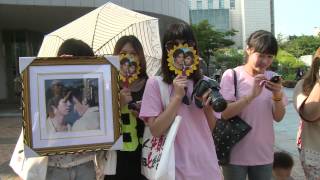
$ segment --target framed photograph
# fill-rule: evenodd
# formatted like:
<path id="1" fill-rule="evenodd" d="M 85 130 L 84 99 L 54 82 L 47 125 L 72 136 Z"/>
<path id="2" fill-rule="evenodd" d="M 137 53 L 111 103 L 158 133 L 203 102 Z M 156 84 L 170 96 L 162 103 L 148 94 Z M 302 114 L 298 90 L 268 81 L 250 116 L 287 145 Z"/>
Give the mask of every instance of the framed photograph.
<path id="1" fill-rule="evenodd" d="M 107 59 L 103 58 L 88 57 L 89 58 L 43 58 L 35 59 L 22 73 L 23 85 L 23 124 L 25 132 L 24 142 L 27 145 L 40 155 L 50 155 L 92 151 L 107 150 L 113 145 L 118 138 L 120 133 L 120 125 L 119 121 L 120 117 L 119 100 L 118 71 Z"/>

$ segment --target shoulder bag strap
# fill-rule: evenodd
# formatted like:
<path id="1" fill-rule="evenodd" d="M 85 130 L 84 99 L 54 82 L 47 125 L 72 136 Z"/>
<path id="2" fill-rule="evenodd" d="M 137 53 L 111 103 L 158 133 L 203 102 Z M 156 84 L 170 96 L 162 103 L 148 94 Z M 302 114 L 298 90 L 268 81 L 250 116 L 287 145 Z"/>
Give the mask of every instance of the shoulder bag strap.
<path id="1" fill-rule="evenodd" d="M 234 87 L 235 91 L 234 89 L 234 95 L 237 100 L 238 95 L 237 94 L 237 78 L 236 71 L 233 69 L 232 68 L 233 73 L 234 83 Z"/>
<path id="2" fill-rule="evenodd" d="M 169 90 L 169 85 L 167 83 L 163 82 L 163 80 L 161 76 L 156 76 L 156 80 L 157 79 L 160 91 L 161 98 L 164 109 L 166 108 L 166 107 L 169 103 L 169 97 L 170 99 Z"/>

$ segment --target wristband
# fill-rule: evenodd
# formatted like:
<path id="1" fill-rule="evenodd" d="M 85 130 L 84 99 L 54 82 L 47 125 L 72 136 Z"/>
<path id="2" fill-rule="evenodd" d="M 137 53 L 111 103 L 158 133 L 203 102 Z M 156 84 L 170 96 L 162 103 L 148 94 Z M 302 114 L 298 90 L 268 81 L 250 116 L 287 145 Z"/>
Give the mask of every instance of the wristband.
<path id="1" fill-rule="evenodd" d="M 272 100 L 275 101 L 281 101 L 282 99 L 282 97 L 272 97 Z"/>
<path id="2" fill-rule="evenodd" d="M 274 101 L 281 101 L 283 96 L 283 94 L 282 92 L 280 96 L 274 96 L 273 94 L 272 99 Z"/>
<path id="3" fill-rule="evenodd" d="M 273 95 L 272 98 L 274 101 L 281 101 L 283 96 L 283 92 L 280 92 L 282 93 L 278 96 Z"/>

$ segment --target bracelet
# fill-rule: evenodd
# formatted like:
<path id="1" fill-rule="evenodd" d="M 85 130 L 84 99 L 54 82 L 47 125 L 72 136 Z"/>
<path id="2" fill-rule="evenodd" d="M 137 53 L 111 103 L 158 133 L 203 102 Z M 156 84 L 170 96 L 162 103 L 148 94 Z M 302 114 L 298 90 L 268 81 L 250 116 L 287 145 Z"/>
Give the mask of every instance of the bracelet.
<path id="1" fill-rule="evenodd" d="M 283 96 L 283 93 L 281 91 L 281 96 L 280 97 L 278 96 L 274 96 L 273 94 L 272 99 L 274 101 L 281 101 Z"/>
<path id="2" fill-rule="evenodd" d="M 272 99 L 274 101 L 281 101 L 282 99 L 282 97 L 277 97 L 273 96 Z"/>

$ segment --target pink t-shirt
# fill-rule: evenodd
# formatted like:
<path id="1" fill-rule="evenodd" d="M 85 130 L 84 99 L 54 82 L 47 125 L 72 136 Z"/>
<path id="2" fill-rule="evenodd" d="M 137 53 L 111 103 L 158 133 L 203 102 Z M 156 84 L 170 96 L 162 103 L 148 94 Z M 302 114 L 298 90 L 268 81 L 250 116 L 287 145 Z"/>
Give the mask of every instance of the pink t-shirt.
<path id="1" fill-rule="evenodd" d="M 265 88 L 263 88 L 261 94 L 257 97 L 248 105 L 244 108 L 240 115 L 240 117 L 248 123 L 252 128 L 250 132 L 239 142 L 233 147 L 230 158 L 230 163 L 234 165 L 243 165 L 247 166 L 262 165 L 269 164 L 273 162 L 273 157 L 274 135 L 273 122 L 274 120 L 272 112 L 273 104 L 272 96 L 272 92 Z M 250 75 L 244 70 L 244 66 L 239 66 L 235 68 L 237 76 L 238 99 L 251 93 L 254 82 L 254 78 Z M 233 71 L 230 69 L 223 73 L 222 79 L 220 84 L 221 88 L 220 92 L 227 101 L 235 101 L 234 92 L 234 86 Z M 275 73 L 271 71 L 266 71 L 264 74 L 267 79 L 270 79 Z M 287 98 L 288 97 L 284 96 L 284 104 L 287 105 Z"/>
<path id="2" fill-rule="evenodd" d="M 211 179 L 218 180 L 222 179 L 215 150 L 213 139 L 204 113 L 202 109 L 199 109 L 192 101 L 191 105 L 186 105 L 182 103 L 177 114 L 183 118 L 176 136 L 175 145 L 175 150 L 176 180 L 206 180 Z M 144 120 L 149 117 L 156 117 L 164 111 L 163 107 L 158 83 L 156 77 L 152 77 L 148 79 L 144 93 L 140 113 L 140 118 Z M 188 80 L 188 90 L 187 94 L 190 99 L 193 88 L 193 82 Z M 174 95 L 173 86 L 169 84 L 169 90 L 171 98 Z"/>

